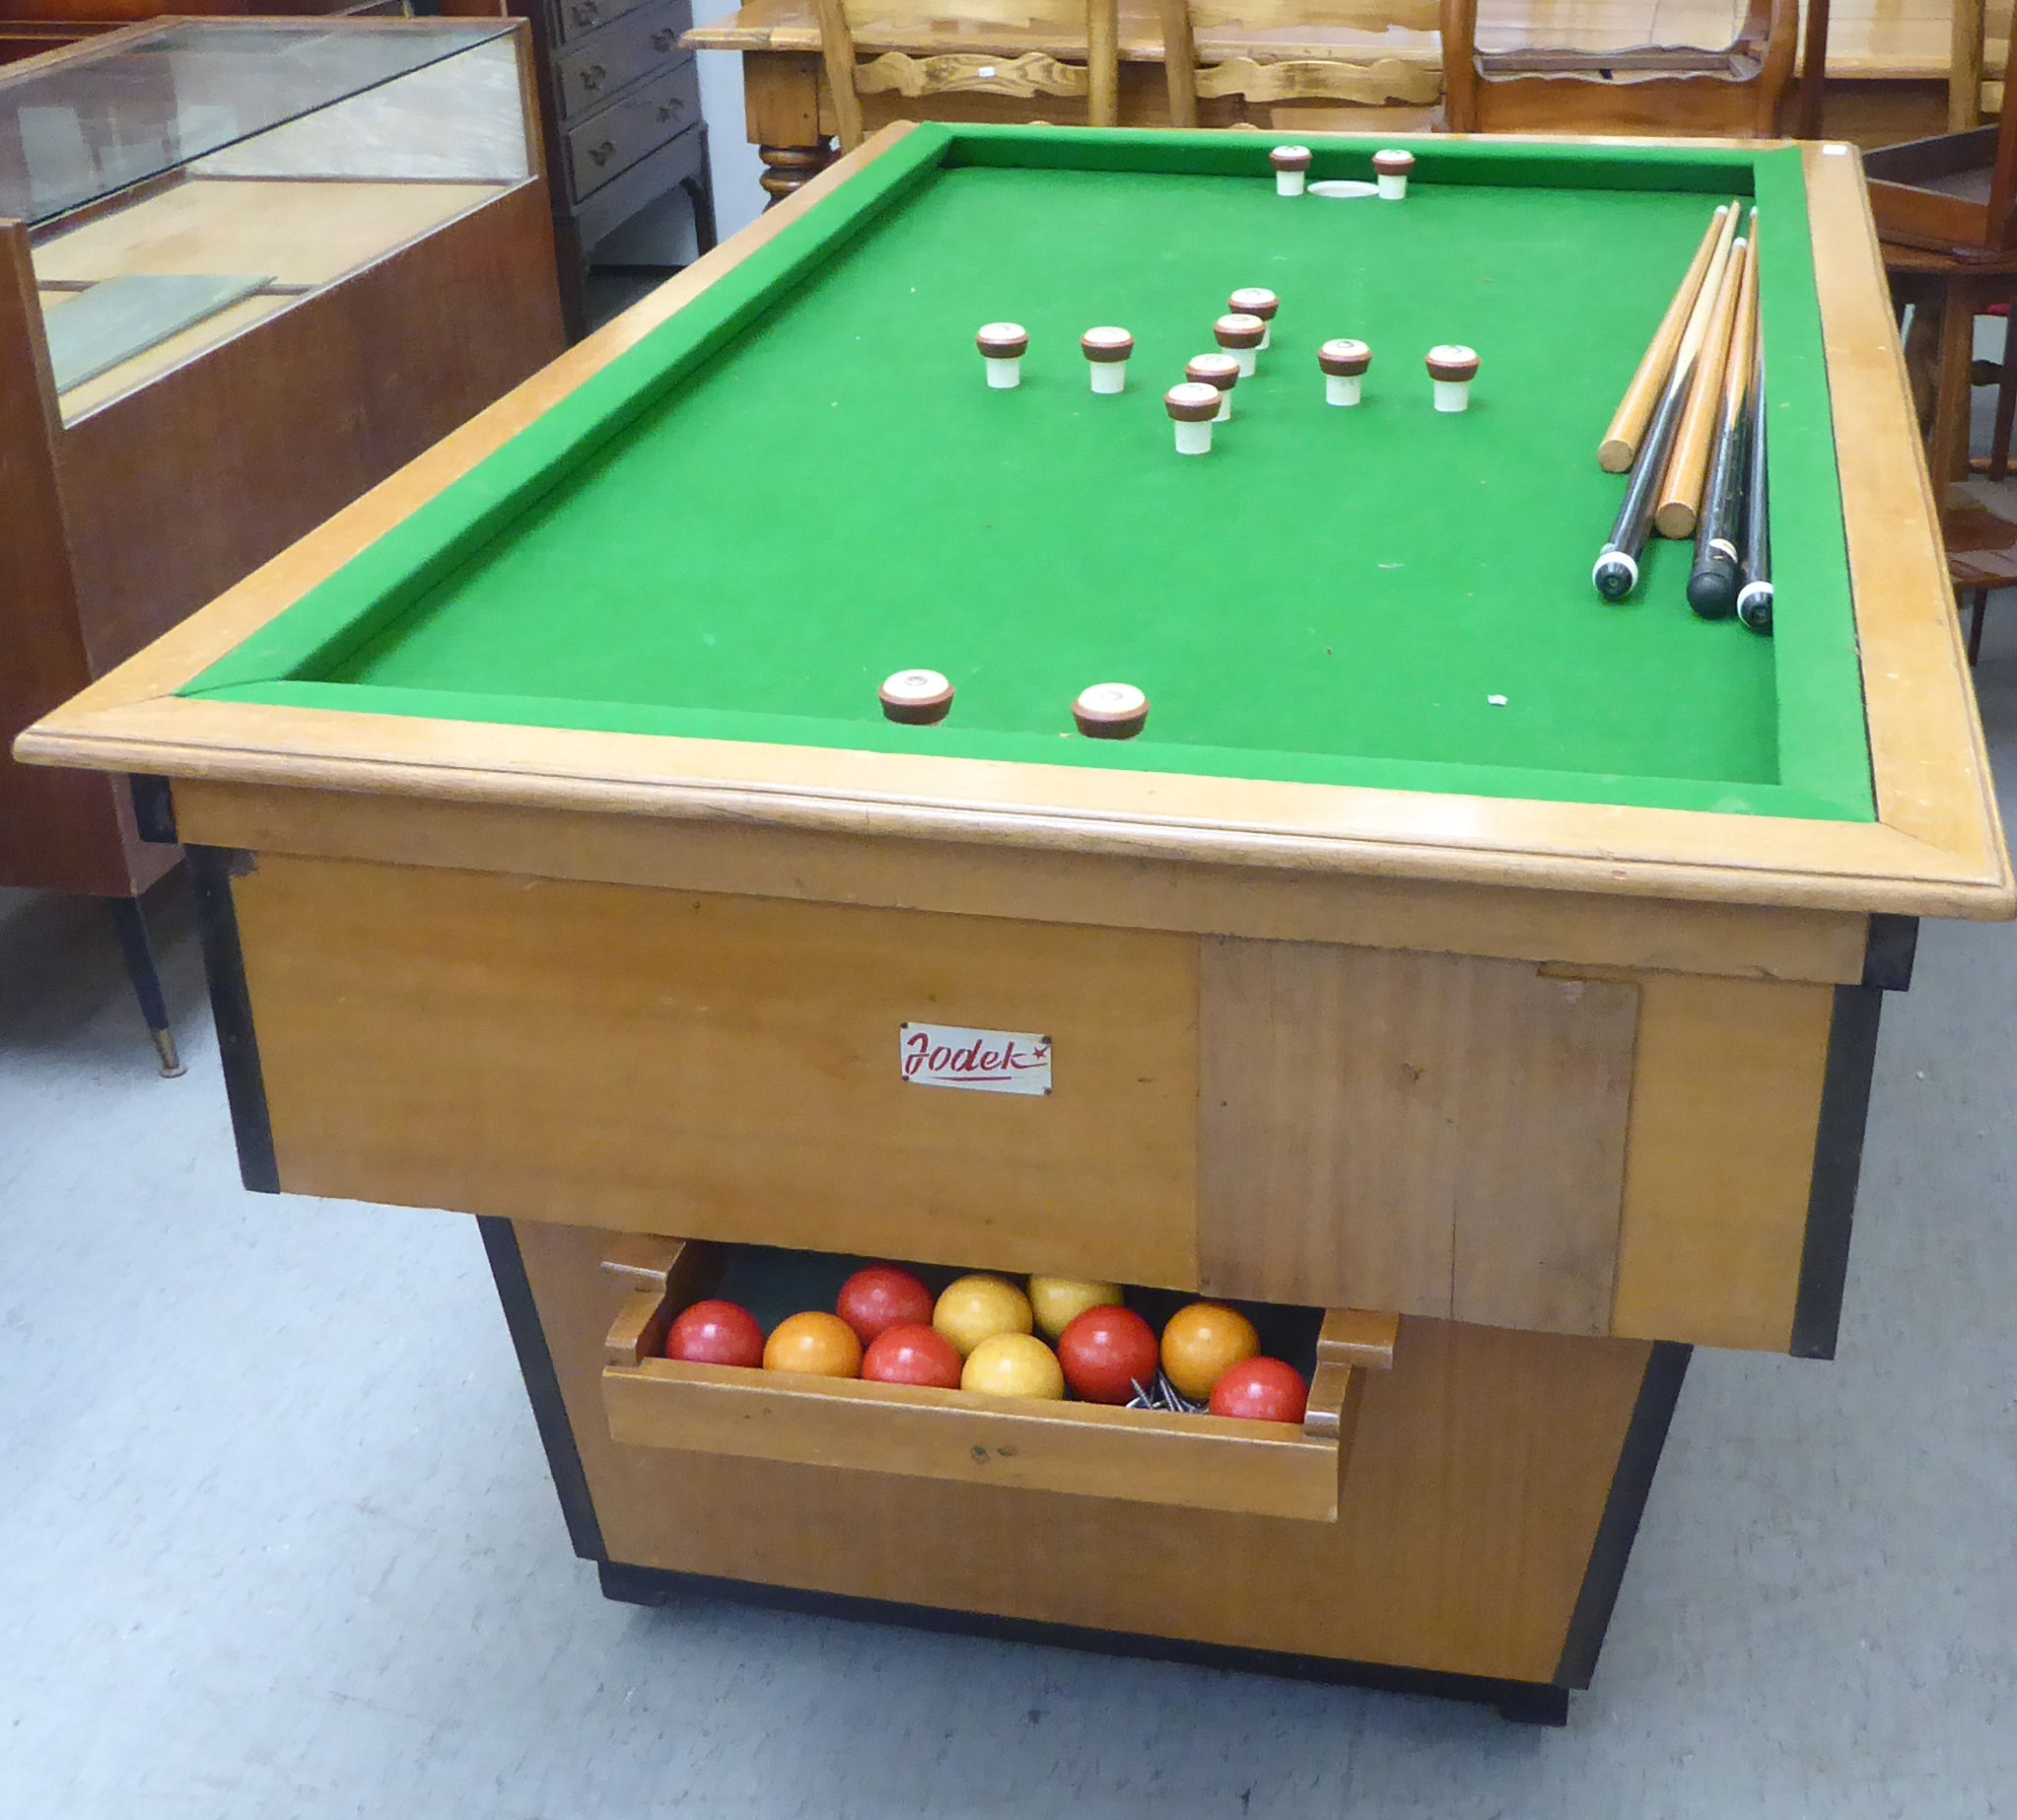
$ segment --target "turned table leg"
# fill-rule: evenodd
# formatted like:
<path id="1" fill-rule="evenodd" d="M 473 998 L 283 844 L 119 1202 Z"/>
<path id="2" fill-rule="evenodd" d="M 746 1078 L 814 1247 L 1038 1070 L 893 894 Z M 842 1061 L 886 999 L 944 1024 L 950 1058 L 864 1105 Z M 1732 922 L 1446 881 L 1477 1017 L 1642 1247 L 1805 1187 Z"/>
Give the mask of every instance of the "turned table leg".
<path id="1" fill-rule="evenodd" d="M 759 181 L 771 201 L 765 206 L 773 206 L 795 192 L 834 161 L 836 154 L 829 143 L 822 141 L 818 146 L 791 146 L 759 145 L 759 159 L 765 168 Z"/>

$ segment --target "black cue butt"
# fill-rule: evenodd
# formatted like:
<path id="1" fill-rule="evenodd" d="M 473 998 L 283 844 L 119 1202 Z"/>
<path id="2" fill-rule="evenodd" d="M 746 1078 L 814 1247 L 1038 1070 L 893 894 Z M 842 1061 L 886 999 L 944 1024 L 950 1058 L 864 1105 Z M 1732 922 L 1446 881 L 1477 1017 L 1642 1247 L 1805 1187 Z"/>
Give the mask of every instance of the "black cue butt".
<path id="1" fill-rule="evenodd" d="M 1726 546 L 1716 546 L 1698 559 L 1691 573 L 1686 592 L 1688 602 L 1698 616 L 1706 620 L 1720 620 L 1728 617 L 1736 606 L 1742 578 L 1736 558 Z"/>

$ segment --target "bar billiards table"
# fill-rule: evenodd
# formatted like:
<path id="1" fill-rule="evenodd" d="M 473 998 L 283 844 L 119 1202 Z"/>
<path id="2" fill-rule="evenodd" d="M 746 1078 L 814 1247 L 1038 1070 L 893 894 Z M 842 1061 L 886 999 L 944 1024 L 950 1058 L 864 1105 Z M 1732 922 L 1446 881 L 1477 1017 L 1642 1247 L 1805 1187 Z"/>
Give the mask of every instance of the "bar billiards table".
<path id="1" fill-rule="evenodd" d="M 1918 917 L 2008 917 L 2014 895 L 1854 153 L 1843 147 L 1423 140 L 1405 202 L 1277 196 L 1264 135 L 893 128 L 22 738 L 24 759 L 132 773 L 142 821 L 191 845 L 243 1175 L 250 1188 L 457 1209 L 478 1215 L 574 1542 L 613 1596 L 659 1601 L 696 1577 L 874 1613 L 1465 1694 L 1557 1721 L 1589 1677 L 1692 1346 L 1833 1353 L 1881 995 L 1907 985 Z M 1091 1277 L 1255 1304 L 1313 1373 L 1301 1428 L 782 1377 L 655 1357 L 676 1308 L 727 1284 L 779 1314 L 850 1257 Z M 1718 197 L 1758 200 L 1770 367 L 1776 637 L 1688 613 L 1686 548 L 1656 547 L 1640 595 L 1606 607 L 1588 578 L 1623 483 L 1597 471 L 1594 447 Z M 1281 294 L 1272 346 L 1205 458 L 1177 456 L 1160 397 L 1244 285 Z M 1119 679 L 1148 692 L 1149 722 L 1132 741 L 1075 733 L 1078 691 Z M 950 717 L 921 728 L 882 717 L 879 682 L 913 665 L 954 680 Z M 1373 345 L 1362 405 L 1327 407 L 1314 349 L 1336 335 Z M 1482 352 L 1469 411 L 1435 414 L 1422 357 L 1437 341 Z M 1111 321 L 1137 337 L 1127 391 L 1092 396 L 1077 338 Z M 987 387 L 973 333 L 1006 317 L 1031 332 L 1018 388 Z M 1374 142 L 1322 139 L 1315 177 L 1362 178 Z"/>

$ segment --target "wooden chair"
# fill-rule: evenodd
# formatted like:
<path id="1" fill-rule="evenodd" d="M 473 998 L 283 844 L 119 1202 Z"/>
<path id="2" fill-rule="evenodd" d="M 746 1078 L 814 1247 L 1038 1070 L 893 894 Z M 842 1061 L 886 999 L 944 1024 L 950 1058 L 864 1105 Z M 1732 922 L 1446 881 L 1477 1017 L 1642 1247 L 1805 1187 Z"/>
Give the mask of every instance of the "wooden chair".
<path id="1" fill-rule="evenodd" d="M 1967 642 L 1968 663 L 1973 665 L 1979 661 L 1989 593 L 2017 587 L 2017 482 L 1970 479 L 1946 489 L 1941 514 L 1941 527 L 1958 607 L 1971 606 L 1974 615 Z"/>
<path id="2" fill-rule="evenodd" d="M 916 0 L 815 0 L 823 62 L 833 100 L 840 151 L 856 150 L 865 137 L 862 97 L 892 93 L 912 102 L 939 95 L 992 95 L 1024 100 L 1042 94 L 1084 105 L 1087 124 L 1113 125 L 1118 114 L 1117 0 L 956 0 L 956 5 Z M 936 36 L 954 40 L 963 48 L 922 55 L 891 49 L 863 61 L 856 48 L 856 35 L 872 28 L 877 37 L 927 44 Z"/>
<path id="3" fill-rule="evenodd" d="M 1980 105 L 1982 64 L 1979 11 L 1974 61 L 1956 74 L 1951 108 L 1972 123 L 1962 130 L 1875 150 L 1864 156 L 1870 199 L 1896 305 L 1914 307 L 1906 354 L 1928 442 L 1928 464 L 1936 488 L 1961 480 L 1969 471 L 1968 432 L 1973 383 L 2001 380 L 1991 474 L 2000 479 L 2007 461 L 2013 412 L 2017 412 L 2017 364 L 2006 358 L 1999 373 L 1979 374 L 1974 357 L 1974 322 L 1981 313 L 2001 313 L 2017 296 L 2017 109 L 2005 109 L 2000 123 L 1976 127 L 1971 119 Z"/>
<path id="4" fill-rule="evenodd" d="M 1454 132 L 1537 131 L 1752 137 L 1772 137 L 1794 65 L 1798 35 L 1798 0 L 1752 0 L 1734 40 L 1722 49 L 1657 45 L 1616 50 L 1524 48 L 1481 53 L 1475 43 L 1477 0 L 1452 0 L 1444 40 L 1447 126 Z"/>
<path id="5" fill-rule="evenodd" d="M 1412 60 L 1375 41 L 1396 28 L 1428 35 L 1440 33 L 1453 0 L 1160 0 L 1170 125 L 1197 126 L 1199 99 L 1234 98 L 1253 105 L 1316 103 L 1371 107 L 1396 106 L 1433 107 L 1442 94 L 1442 74 L 1432 54 Z M 1217 60 L 1199 65 L 1201 37 L 1205 55 Z"/>

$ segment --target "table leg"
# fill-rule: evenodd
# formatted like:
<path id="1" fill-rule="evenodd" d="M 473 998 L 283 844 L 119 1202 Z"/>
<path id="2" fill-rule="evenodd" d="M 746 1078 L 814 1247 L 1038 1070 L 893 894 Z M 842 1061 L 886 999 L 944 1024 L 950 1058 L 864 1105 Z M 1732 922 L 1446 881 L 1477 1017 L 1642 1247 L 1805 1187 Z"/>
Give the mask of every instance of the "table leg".
<path id="1" fill-rule="evenodd" d="M 1928 468 L 1936 501 L 1944 498 L 1946 487 L 1966 477 L 1972 378 L 1975 287 L 1967 277 L 1953 277 L 1942 286 L 1933 426 L 1928 447 Z"/>
<path id="2" fill-rule="evenodd" d="M 817 53 L 746 52 L 743 59 L 746 127 L 750 141 L 756 144 L 764 171 L 759 182 L 774 206 L 827 167 L 836 156 L 820 116 L 821 59 Z"/>
<path id="3" fill-rule="evenodd" d="M 185 1073 L 171 1026 L 153 947 L 142 908 L 137 898 L 117 897 L 105 900 L 131 983 L 158 1054 L 161 1074 L 166 1078 L 176 1078 Z"/>
<path id="4" fill-rule="evenodd" d="M 759 158 L 765 169 L 758 181 L 771 200 L 766 206 L 773 206 L 792 194 L 834 162 L 837 155 L 830 144 L 823 140 L 816 146 L 792 146 L 758 145 Z"/>

